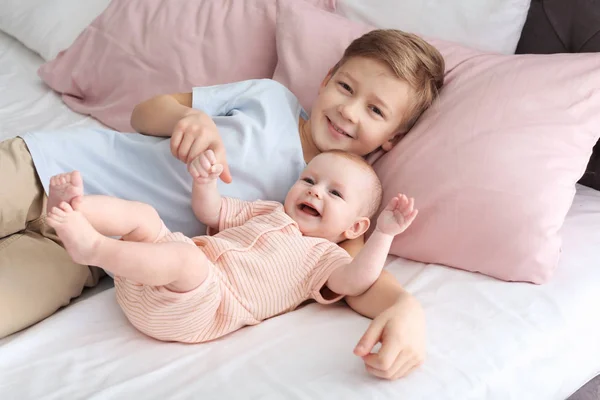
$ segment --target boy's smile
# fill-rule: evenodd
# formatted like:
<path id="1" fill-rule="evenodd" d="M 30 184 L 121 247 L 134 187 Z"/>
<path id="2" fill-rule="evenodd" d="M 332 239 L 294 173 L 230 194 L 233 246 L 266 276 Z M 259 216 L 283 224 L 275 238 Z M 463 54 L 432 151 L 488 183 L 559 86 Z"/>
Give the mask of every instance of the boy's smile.
<path id="1" fill-rule="evenodd" d="M 337 139 L 338 138 L 340 139 L 345 138 L 354 139 L 354 138 L 348 131 L 337 125 L 333 122 L 330 118 L 326 117 L 328 125 L 329 130 L 333 137 Z"/>
<path id="2" fill-rule="evenodd" d="M 328 75 L 321 85 L 318 97 L 313 105 L 310 122 L 310 134 L 313 144 L 320 152 L 337 149 L 346 151 L 363 156 L 375 150 L 400 133 L 399 128 L 408 112 L 414 92 L 407 82 L 396 77 L 390 67 L 381 61 L 363 57 L 355 57 L 349 59 L 337 69 L 333 75 Z"/>

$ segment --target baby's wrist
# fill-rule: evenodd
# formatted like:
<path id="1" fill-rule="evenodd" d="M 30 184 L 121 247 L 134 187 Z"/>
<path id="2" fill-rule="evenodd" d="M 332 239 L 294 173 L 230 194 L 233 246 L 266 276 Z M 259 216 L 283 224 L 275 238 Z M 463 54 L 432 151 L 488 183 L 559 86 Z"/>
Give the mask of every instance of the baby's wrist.
<path id="1" fill-rule="evenodd" d="M 194 179 L 193 185 L 199 188 L 205 189 L 208 188 L 216 188 L 217 186 L 217 178 L 211 179 L 212 180 L 207 180 L 207 178 L 203 178 L 202 180 L 196 179 Z"/>
<path id="2" fill-rule="evenodd" d="M 381 237 L 386 237 L 392 239 L 396 236 L 395 234 L 391 234 L 384 232 L 377 226 L 374 231 L 374 234 L 377 234 L 383 236 Z"/>

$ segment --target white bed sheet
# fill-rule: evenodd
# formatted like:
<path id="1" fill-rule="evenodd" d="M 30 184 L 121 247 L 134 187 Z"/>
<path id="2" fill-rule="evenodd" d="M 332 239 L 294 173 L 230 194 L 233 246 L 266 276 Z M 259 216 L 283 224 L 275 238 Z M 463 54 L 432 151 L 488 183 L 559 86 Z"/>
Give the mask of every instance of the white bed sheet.
<path id="1" fill-rule="evenodd" d="M 564 250 L 559 269 L 553 281 L 543 286 L 500 282 L 491 278 L 438 266 L 421 264 L 399 259 L 392 260 L 388 268 L 424 305 L 428 321 L 428 359 L 422 368 L 403 381 L 389 382 L 370 377 L 363 370 L 362 362 L 352 354 L 352 347 L 370 322 L 341 305 L 327 307 L 314 304 L 211 343 L 201 345 L 165 344 L 145 337 L 130 326 L 115 302 L 113 289 L 105 290 L 65 309 L 30 329 L 0 341 L 0 399 L 123 399 L 135 397 L 150 399 L 204 398 L 209 399 L 392 399 L 564 399 L 600 371 L 600 319 L 597 314 L 600 298 L 600 192 L 578 186 L 578 193 L 563 230 Z M 30 129 L 64 127 L 79 124 L 99 125 L 96 121 L 72 112 L 40 82 L 35 73 L 42 60 L 15 41 L 0 33 L 0 138 L 11 137 Z"/>
<path id="2" fill-rule="evenodd" d="M 49 89 L 37 75 L 37 70 L 43 62 L 42 58 L 28 49 L 19 42 L 0 31 L 0 141 L 15 136 L 33 129 L 51 129 L 64 127 L 88 125 L 97 127 L 102 125 L 95 119 L 76 113 L 68 108 L 61 100 L 59 95 Z"/>
<path id="3" fill-rule="evenodd" d="M 150 399 L 202 398 L 211 399 L 392 399 L 545 399 L 564 399 L 600 371 L 600 322 L 597 311 L 600 300 L 600 192 L 578 186 L 578 193 L 564 228 L 564 252 L 557 275 L 551 283 L 543 286 L 502 282 L 476 274 L 396 259 L 388 267 L 424 305 L 428 321 L 428 359 L 422 368 L 406 379 L 394 382 L 381 381 L 366 375 L 359 359 L 352 355 L 352 348 L 369 322 L 342 305 L 328 307 L 314 304 L 251 328 L 247 328 L 214 342 L 200 345 L 161 343 L 145 337 L 130 326 L 115 302 L 112 288 L 70 307 L 24 332 L 0 341 L 0 399 L 123 399 L 135 397 Z"/>

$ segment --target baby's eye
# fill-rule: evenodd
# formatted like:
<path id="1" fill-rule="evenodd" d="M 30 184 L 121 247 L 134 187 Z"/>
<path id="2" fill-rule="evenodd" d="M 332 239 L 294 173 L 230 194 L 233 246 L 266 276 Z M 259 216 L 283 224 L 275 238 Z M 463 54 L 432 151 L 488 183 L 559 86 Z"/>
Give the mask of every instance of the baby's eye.
<path id="1" fill-rule="evenodd" d="M 371 106 L 371 110 L 378 115 L 382 117 L 384 116 L 382 111 L 377 107 L 375 106 Z"/>
<path id="2" fill-rule="evenodd" d="M 307 178 L 303 178 L 302 180 L 307 183 L 312 185 L 314 184 L 314 180 L 312 178 L 306 177 Z"/>
<path id="3" fill-rule="evenodd" d="M 342 194 L 338 191 L 336 190 L 332 190 L 331 193 L 333 195 L 340 198 L 343 198 Z"/>
<path id="4" fill-rule="evenodd" d="M 345 90 L 351 93 L 352 93 L 352 89 L 349 85 L 345 83 L 340 81 L 340 82 L 337 83 Z"/>

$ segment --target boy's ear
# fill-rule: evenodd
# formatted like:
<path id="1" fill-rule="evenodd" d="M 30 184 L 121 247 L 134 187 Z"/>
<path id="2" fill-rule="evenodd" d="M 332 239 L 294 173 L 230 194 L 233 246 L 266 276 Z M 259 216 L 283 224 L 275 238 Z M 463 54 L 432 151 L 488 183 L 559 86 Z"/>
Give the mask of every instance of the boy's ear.
<path id="1" fill-rule="evenodd" d="M 333 69 L 331 67 L 328 72 L 326 76 L 324 77 L 323 81 L 322 81 L 319 89 L 321 89 L 325 87 L 331 78 L 332 76 Z"/>
<path id="2" fill-rule="evenodd" d="M 382 145 L 381 147 L 384 151 L 389 152 L 406 134 L 406 132 L 402 131 L 398 132 Z"/>
<path id="3" fill-rule="evenodd" d="M 370 225 L 370 219 L 366 217 L 360 217 L 353 223 L 351 227 L 344 231 L 343 236 L 347 239 L 355 239 L 359 237 L 365 233 L 369 229 Z"/>

